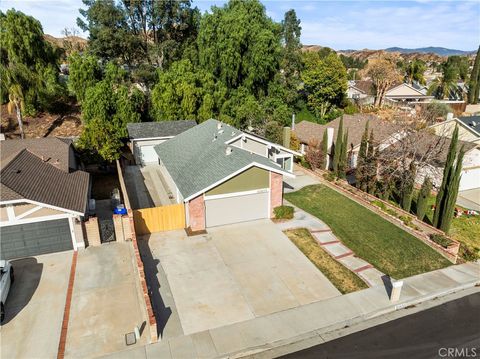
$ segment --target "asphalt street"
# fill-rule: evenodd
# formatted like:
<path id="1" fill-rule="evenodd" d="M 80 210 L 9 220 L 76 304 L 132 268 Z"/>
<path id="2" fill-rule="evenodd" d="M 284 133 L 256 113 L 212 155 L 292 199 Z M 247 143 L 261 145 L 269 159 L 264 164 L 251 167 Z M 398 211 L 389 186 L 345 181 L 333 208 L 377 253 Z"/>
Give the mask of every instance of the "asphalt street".
<path id="1" fill-rule="evenodd" d="M 406 358 L 410 359 L 431 358 L 480 358 L 480 292 L 472 295 L 420 312 L 322 344 L 284 356 L 283 358 L 338 358 L 342 359 L 359 358 Z"/>

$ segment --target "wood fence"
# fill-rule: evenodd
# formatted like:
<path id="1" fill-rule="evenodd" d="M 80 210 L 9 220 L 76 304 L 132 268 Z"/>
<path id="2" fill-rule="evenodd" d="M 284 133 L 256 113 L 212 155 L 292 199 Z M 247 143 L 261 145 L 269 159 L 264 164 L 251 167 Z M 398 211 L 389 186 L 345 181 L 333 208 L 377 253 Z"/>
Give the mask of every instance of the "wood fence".
<path id="1" fill-rule="evenodd" d="M 133 210 L 134 221 L 137 234 L 141 235 L 156 232 L 172 230 L 185 228 L 185 209 L 184 204 L 174 204 L 165 206 Z"/>

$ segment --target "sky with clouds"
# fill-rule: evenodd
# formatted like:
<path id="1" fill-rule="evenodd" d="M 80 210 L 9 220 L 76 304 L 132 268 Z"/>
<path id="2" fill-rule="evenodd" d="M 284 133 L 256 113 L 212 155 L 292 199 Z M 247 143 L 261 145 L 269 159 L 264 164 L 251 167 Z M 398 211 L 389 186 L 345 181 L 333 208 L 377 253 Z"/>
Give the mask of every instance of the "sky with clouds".
<path id="1" fill-rule="evenodd" d="M 463 50 L 475 50 L 480 44 L 480 0 L 462 1 L 444 1 L 432 0 L 410 1 L 319 1 L 271 0 L 261 2 L 265 5 L 268 15 L 276 21 L 281 21 L 285 12 L 291 8 L 295 9 L 302 25 L 302 43 L 328 46 L 337 49 L 377 49 L 395 46 L 409 48 L 432 46 L 438 46 Z M 79 15 L 78 11 L 83 5 L 81 0 L 1 0 L 0 10 L 4 11 L 13 7 L 37 18 L 43 24 L 44 32 L 55 36 L 61 36 L 62 28 L 76 26 L 76 19 Z M 199 7 L 202 11 L 208 11 L 212 5 L 222 6 L 226 1 L 218 0 L 193 0 L 193 5 Z"/>

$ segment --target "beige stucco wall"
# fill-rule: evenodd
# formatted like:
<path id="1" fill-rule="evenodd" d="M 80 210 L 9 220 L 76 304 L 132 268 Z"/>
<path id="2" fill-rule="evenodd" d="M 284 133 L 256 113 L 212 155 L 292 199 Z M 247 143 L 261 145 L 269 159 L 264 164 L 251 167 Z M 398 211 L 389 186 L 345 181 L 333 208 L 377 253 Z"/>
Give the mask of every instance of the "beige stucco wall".
<path id="1" fill-rule="evenodd" d="M 5 222 L 8 221 L 8 215 L 7 211 L 6 206 L 1 206 L 0 209 L 0 220 L 1 222 Z"/>
<path id="2" fill-rule="evenodd" d="M 269 171 L 257 167 L 253 167 L 249 169 L 236 176 L 205 193 L 207 196 L 211 195 L 215 195 L 247 191 L 259 189 L 268 188 L 269 186 Z"/>
<path id="3" fill-rule="evenodd" d="M 267 146 L 264 144 L 258 141 L 245 137 L 245 140 L 241 139 L 241 138 L 231 143 L 232 146 L 243 148 L 244 150 L 259 154 L 265 157 L 267 154 Z"/>

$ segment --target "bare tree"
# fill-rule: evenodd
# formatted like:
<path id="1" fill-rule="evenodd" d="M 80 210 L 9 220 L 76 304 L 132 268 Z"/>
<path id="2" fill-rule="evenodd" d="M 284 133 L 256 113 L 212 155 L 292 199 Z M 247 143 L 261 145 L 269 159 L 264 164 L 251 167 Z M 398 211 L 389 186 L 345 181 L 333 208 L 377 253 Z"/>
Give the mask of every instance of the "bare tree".
<path id="1" fill-rule="evenodd" d="M 317 168 L 323 169 L 325 168 L 326 154 L 324 154 L 321 148 L 320 143 L 317 139 L 311 141 L 308 145 L 305 156 L 306 159 L 313 169 L 319 169 Z"/>

